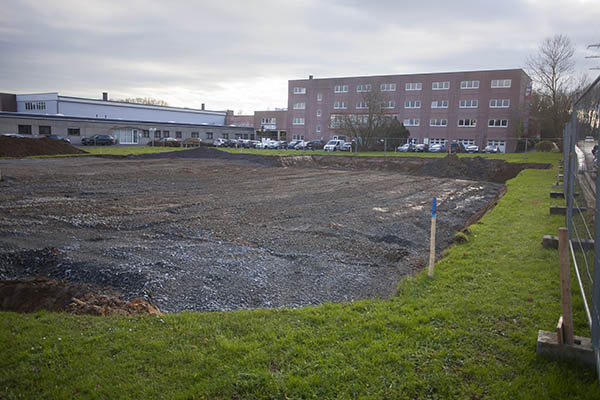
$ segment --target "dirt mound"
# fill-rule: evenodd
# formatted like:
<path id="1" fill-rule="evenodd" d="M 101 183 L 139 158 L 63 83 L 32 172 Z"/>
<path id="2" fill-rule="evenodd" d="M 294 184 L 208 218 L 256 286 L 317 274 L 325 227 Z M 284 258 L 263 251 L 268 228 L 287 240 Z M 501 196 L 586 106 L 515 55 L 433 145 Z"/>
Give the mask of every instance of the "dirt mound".
<path id="1" fill-rule="evenodd" d="M 57 312 L 68 312 L 76 314 L 106 315 L 117 314 L 121 315 L 138 314 L 162 314 L 157 308 L 148 302 L 139 298 L 134 299 L 129 302 L 119 298 L 116 292 L 101 292 L 96 288 L 90 285 L 72 284 L 62 281 L 53 280 L 43 277 L 35 277 L 22 280 L 14 280 L 0 281 L 0 311 L 27 312 L 34 312 L 42 310 Z"/>
<path id="2" fill-rule="evenodd" d="M 84 154 L 87 153 L 63 141 L 59 140 L 44 138 L 17 138 L 0 136 L 0 157 L 22 157 L 42 155 L 76 154 Z"/>
<path id="3" fill-rule="evenodd" d="M 401 172 L 421 176 L 430 176 L 442 178 L 460 179 L 501 183 L 513 178 L 521 171 L 528 168 L 537 169 L 551 168 L 550 164 L 522 163 L 510 163 L 503 160 L 492 160 L 479 157 L 459 157 L 453 153 L 443 158 L 403 157 L 390 157 L 386 158 L 378 157 L 326 156 L 315 156 L 311 155 L 279 157 L 275 158 L 280 167 L 330 168 L 339 169 L 387 171 Z"/>
<path id="4" fill-rule="evenodd" d="M 276 167 L 278 165 L 274 157 L 240 153 L 240 154 L 226 152 L 210 147 L 201 147 L 203 146 L 192 149 L 168 152 L 145 154 L 129 156 L 127 157 L 131 159 L 161 159 L 174 158 L 197 159 L 211 159 L 247 162 L 261 165 L 267 167 Z"/>
<path id="5" fill-rule="evenodd" d="M 514 178 L 521 170 L 530 168 L 535 169 L 544 169 L 552 167 L 546 164 L 524 163 L 510 163 L 503 160 L 487 159 L 480 157 L 468 157 L 460 158 L 454 154 L 450 154 L 443 158 L 430 161 L 414 172 L 415 175 L 423 175 L 444 178 L 449 178 L 473 180 L 503 183 L 510 179 Z"/>

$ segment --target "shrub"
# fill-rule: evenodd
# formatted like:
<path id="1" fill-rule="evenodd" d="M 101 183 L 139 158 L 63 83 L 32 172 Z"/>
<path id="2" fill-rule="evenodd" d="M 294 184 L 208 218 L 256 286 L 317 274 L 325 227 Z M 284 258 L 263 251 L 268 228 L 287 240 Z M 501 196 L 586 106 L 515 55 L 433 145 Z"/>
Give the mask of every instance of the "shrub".
<path id="1" fill-rule="evenodd" d="M 549 152 L 556 151 L 559 149 L 558 148 L 554 142 L 548 141 L 541 141 L 535 145 L 535 149 L 536 151 L 545 152 Z"/>

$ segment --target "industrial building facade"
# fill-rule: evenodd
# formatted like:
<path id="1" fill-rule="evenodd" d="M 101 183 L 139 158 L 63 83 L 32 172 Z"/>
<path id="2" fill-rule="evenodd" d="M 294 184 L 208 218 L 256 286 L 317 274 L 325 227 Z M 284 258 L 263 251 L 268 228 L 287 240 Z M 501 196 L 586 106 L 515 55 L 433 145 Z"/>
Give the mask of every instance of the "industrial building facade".
<path id="1" fill-rule="evenodd" d="M 226 111 L 212 111 L 173 107 L 108 101 L 108 94 L 103 93 L 103 100 L 60 96 L 56 93 L 40 93 L 38 94 L 0 94 L 0 133 L 16 133 L 29 137 L 38 137 L 48 135 L 59 135 L 69 138 L 73 144 L 80 144 L 82 138 L 101 134 L 114 136 L 119 144 L 130 145 L 146 145 L 153 139 L 172 138 L 184 140 L 191 138 L 209 141 L 219 138 L 237 138 L 250 139 L 254 138 L 254 128 L 248 127 L 226 125 Z"/>
<path id="2" fill-rule="evenodd" d="M 326 140 L 342 132 L 341 121 L 349 116 L 361 119 L 369 108 L 368 99 L 381 100 L 383 112 L 390 117 L 400 119 L 409 130 L 413 143 L 443 144 L 449 141 L 457 141 L 466 145 L 475 144 L 482 147 L 489 144 L 497 146 L 504 152 L 515 151 L 518 136 L 526 135 L 528 126 L 529 102 L 533 80 L 521 69 L 476 71 L 422 74 L 350 77 L 315 79 L 290 80 L 288 84 L 288 137 Z"/>

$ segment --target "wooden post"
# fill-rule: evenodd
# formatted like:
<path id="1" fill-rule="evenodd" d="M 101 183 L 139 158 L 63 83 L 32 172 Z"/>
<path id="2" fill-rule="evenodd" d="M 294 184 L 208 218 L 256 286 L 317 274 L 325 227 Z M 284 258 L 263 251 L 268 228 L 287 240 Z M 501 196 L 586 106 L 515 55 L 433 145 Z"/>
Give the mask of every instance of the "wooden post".
<path id="1" fill-rule="evenodd" d="M 564 343 L 572 345 L 574 337 L 573 327 L 572 304 L 571 292 L 570 271 L 569 249 L 568 232 L 567 228 L 561 227 L 558 231 L 559 245 L 559 255 L 560 277 L 562 311 L 563 324 L 562 329 Z"/>
<path id="2" fill-rule="evenodd" d="M 430 249 L 429 266 L 428 273 L 429 277 L 434 277 L 435 252 L 435 248 L 436 228 L 436 198 L 434 197 L 432 201 L 432 218 L 431 222 L 430 245 Z"/>

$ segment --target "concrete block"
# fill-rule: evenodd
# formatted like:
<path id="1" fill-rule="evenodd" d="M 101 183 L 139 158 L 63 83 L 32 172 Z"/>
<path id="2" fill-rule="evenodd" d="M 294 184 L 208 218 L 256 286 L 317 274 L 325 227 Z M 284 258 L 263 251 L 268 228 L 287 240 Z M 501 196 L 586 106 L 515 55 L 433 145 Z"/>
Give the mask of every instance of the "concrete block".
<path id="1" fill-rule="evenodd" d="M 550 215 L 566 215 L 566 207 L 558 206 L 551 206 L 549 211 L 550 213 Z"/>
<path id="2" fill-rule="evenodd" d="M 564 192 L 550 192 L 550 197 L 553 198 L 564 198 L 565 196 Z M 578 192 L 574 192 L 574 197 L 578 197 L 580 195 Z M 561 185 L 560 185 L 558 186 L 563 186 Z"/>
<path id="3" fill-rule="evenodd" d="M 578 239 L 572 239 L 573 245 L 575 251 L 579 250 L 583 247 L 584 250 L 594 250 L 594 244 L 595 246 L 594 240 L 588 239 L 576 240 Z M 558 237 L 550 235 L 544 235 L 542 239 L 542 246 L 545 248 L 549 248 L 558 249 Z"/>
<path id="4" fill-rule="evenodd" d="M 558 337 L 556 332 L 552 332 L 539 330 L 536 349 L 536 355 L 562 360 L 578 361 L 595 369 L 596 363 L 593 347 L 591 343 L 591 339 L 583 337 L 575 336 L 574 339 L 575 343 L 572 345 L 558 343 Z"/>

